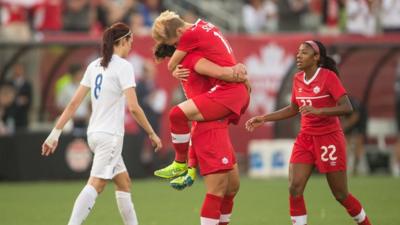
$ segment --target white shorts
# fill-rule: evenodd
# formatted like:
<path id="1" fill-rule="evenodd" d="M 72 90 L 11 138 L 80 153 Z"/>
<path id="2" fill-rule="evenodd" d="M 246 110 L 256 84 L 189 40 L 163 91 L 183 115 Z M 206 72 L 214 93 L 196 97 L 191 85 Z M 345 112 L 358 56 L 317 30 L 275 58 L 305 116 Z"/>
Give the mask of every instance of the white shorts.
<path id="1" fill-rule="evenodd" d="M 88 134 L 88 143 L 91 150 L 94 154 L 94 157 L 90 175 L 91 176 L 104 179 L 111 179 L 118 174 L 127 171 L 127 170 L 122 158 L 123 136 L 118 135 L 114 135 L 100 132 L 96 132 Z"/>

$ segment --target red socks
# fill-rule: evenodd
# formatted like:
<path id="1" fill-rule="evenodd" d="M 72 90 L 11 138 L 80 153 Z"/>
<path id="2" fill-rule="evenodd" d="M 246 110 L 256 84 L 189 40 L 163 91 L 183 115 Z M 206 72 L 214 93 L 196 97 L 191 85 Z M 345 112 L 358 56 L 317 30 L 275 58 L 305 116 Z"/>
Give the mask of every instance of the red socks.
<path id="1" fill-rule="evenodd" d="M 350 194 L 349 194 L 345 200 L 340 203 L 346 208 L 346 209 L 349 215 L 352 216 L 355 221 L 360 225 L 371 225 L 365 212 L 360 203 L 355 197 Z"/>
<path id="2" fill-rule="evenodd" d="M 188 122 L 189 122 L 186 116 L 182 110 L 177 106 L 174 106 L 170 111 L 169 115 L 170 123 L 170 128 L 171 132 L 172 140 L 175 150 L 175 161 L 180 162 L 186 162 L 190 137 L 190 130 Z"/>
<path id="3" fill-rule="evenodd" d="M 303 196 L 302 195 L 300 196 L 290 196 L 289 198 L 290 208 L 290 212 L 292 223 L 294 225 L 303 225 L 307 224 L 307 213 Z"/>
<path id="4" fill-rule="evenodd" d="M 225 195 L 222 201 L 221 209 L 221 213 L 219 225 L 228 225 L 230 221 L 230 218 L 231 216 L 234 203 L 234 199 L 235 195 Z"/>
<path id="5" fill-rule="evenodd" d="M 223 199 L 224 198 L 214 195 L 210 194 L 206 194 L 201 211 L 201 225 L 218 225 L 220 219 L 221 213 L 221 206 Z"/>

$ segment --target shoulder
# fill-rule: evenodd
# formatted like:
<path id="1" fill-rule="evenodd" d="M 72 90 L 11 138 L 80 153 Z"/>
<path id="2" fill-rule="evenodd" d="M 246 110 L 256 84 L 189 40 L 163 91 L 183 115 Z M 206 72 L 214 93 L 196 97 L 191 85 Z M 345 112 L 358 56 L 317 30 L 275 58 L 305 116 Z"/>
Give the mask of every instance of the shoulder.
<path id="1" fill-rule="evenodd" d="M 303 79 L 304 73 L 303 71 L 299 71 L 295 73 L 293 77 L 293 81 L 301 81 Z"/>
<path id="2" fill-rule="evenodd" d="M 327 78 L 327 79 L 331 79 L 334 78 L 334 79 L 338 78 L 338 75 L 334 72 L 328 69 L 324 68 L 320 68 L 320 75 L 321 75 Z"/>

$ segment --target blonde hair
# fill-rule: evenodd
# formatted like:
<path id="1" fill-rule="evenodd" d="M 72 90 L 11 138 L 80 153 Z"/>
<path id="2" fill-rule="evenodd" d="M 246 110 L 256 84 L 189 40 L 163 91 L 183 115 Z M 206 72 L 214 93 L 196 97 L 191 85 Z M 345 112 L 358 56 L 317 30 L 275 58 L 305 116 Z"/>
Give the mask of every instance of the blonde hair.
<path id="1" fill-rule="evenodd" d="M 185 22 L 180 18 L 178 14 L 172 11 L 167 10 L 163 12 L 162 12 L 155 20 L 152 27 L 152 38 L 158 42 L 162 42 L 166 41 L 171 38 L 173 38 L 177 36 L 176 31 L 177 28 L 184 26 Z"/>

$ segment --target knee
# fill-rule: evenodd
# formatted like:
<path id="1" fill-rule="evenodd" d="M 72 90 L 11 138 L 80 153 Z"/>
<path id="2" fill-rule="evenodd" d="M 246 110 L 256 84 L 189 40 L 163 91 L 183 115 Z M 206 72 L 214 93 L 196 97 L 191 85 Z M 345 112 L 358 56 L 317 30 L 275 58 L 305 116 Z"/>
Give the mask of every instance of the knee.
<path id="1" fill-rule="evenodd" d="M 131 190 L 131 181 L 129 177 L 127 177 L 127 178 L 122 181 L 124 182 L 119 182 L 115 184 L 116 190 L 119 191 L 126 192 L 130 192 Z"/>
<path id="2" fill-rule="evenodd" d="M 348 194 L 348 193 L 341 191 L 337 191 L 333 192 L 333 194 L 336 200 L 341 203 L 342 202 L 347 198 Z"/>
<path id="3" fill-rule="evenodd" d="M 228 190 L 226 194 L 227 195 L 236 195 L 239 191 L 240 187 L 240 183 L 239 182 L 235 182 L 235 183 L 229 185 Z"/>
<path id="4" fill-rule="evenodd" d="M 93 186 L 96 190 L 98 194 L 102 193 L 107 183 L 107 181 L 103 179 L 90 179 L 88 183 L 89 185 Z"/>
<path id="5" fill-rule="evenodd" d="M 297 180 L 292 180 L 291 182 L 290 180 L 289 187 L 289 191 L 291 196 L 295 196 L 302 195 L 304 190 L 304 186 L 305 186 L 304 182 Z"/>

